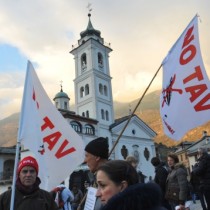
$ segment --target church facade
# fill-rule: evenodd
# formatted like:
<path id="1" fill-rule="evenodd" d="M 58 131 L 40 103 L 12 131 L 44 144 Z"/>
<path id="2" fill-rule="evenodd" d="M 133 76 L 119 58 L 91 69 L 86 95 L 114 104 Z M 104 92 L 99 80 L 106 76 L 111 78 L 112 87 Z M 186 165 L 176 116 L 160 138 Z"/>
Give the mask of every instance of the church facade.
<path id="1" fill-rule="evenodd" d="M 138 170 L 142 171 L 148 181 L 154 174 L 154 168 L 151 164 L 150 161 L 152 157 L 156 156 L 155 151 L 154 138 L 157 134 L 153 130 L 136 115 L 130 116 L 123 116 L 119 119 L 115 119 L 114 112 L 111 81 L 112 79 L 110 72 L 109 61 L 109 55 L 112 51 L 110 44 L 106 44 L 101 36 L 101 32 L 93 27 L 91 20 L 91 15 L 89 14 L 89 18 L 87 28 L 80 33 L 80 38 L 76 45 L 72 45 L 72 50 L 69 52 L 74 56 L 75 64 L 75 77 L 74 81 L 75 95 L 75 111 L 71 111 L 69 104 L 70 99 L 67 94 L 63 90 L 61 85 L 61 91 L 57 93 L 54 98 L 55 105 L 63 116 L 74 129 L 79 134 L 86 144 L 90 141 L 100 136 L 108 138 L 110 151 L 121 134 L 119 141 L 110 156 L 110 159 L 124 159 L 129 155 L 134 155 L 138 160 Z M 120 133 L 131 116 L 130 122 L 122 134 Z"/>

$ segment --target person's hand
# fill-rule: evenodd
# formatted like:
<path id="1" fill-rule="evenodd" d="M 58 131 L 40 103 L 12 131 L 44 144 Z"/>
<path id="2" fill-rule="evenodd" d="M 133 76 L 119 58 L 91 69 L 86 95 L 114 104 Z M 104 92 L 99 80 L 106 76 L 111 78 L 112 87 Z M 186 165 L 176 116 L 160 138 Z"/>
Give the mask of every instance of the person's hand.
<path id="1" fill-rule="evenodd" d="M 185 206 L 180 204 L 179 206 L 176 206 L 176 210 L 190 210 L 190 208 L 188 207 L 185 208 Z"/>
<path id="2" fill-rule="evenodd" d="M 181 205 L 180 203 L 179 208 L 179 210 L 185 210 L 185 205 Z"/>

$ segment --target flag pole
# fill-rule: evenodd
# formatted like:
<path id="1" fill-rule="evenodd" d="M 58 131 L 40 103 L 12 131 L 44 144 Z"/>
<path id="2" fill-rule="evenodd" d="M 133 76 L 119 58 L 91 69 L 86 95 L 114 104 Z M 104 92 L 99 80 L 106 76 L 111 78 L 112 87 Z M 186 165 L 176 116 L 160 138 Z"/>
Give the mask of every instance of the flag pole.
<path id="1" fill-rule="evenodd" d="M 19 125 L 18 132 L 17 140 L 16 151 L 15 160 L 13 176 L 12 191 L 10 205 L 10 210 L 14 210 L 15 191 L 15 188 L 17 176 L 17 166 L 20 159 L 21 139 L 20 134 L 22 131 L 22 121 L 21 123 L 23 116 L 23 110 L 25 107 L 24 103 L 23 103 L 26 93 L 26 81 L 28 77 L 28 70 L 29 60 L 27 63 L 27 68 L 25 80 L 24 87 L 23 98 L 21 106 L 21 113 L 19 121 Z"/>
<path id="2" fill-rule="evenodd" d="M 14 209 L 14 205 L 15 191 L 15 187 L 16 179 L 17 173 L 16 175 L 17 169 L 17 167 L 19 160 L 20 151 L 21 145 L 20 141 L 17 141 L 16 149 L 15 158 L 14 170 L 13 175 L 12 189 L 11 194 L 12 192 L 11 197 L 10 206 L 10 210 L 13 210 Z"/>
<path id="3" fill-rule="evenodd" d="M 153 81 L 157 75 L 162 66 L 162 62 L 160 66 L 157 70 L 155 74 L 147 87 L 141 97 L 136 105 L 136 106 L 133 111 L 130 115 L 126 123 L 118 137 L 109 153 L 109 158 L 110 156 L 118 143 L 122 135 L 130 121 L 135 112 L 140 104 L 144 97 L 151 85 Z"/>

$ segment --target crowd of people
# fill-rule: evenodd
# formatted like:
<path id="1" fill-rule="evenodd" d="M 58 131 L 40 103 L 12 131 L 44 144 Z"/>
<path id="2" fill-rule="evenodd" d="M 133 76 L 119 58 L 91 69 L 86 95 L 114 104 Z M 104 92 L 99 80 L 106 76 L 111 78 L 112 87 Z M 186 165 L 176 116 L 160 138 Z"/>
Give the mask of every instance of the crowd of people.
<path id="1" fill-rule="evenodd" d="M 137 161 L 134 156 L 129 156 L 124 160 L 108 160 L 109 154 L 109 146 L 106 138 L 100 137 L 89 142 L 85 148 L 85 161 L 89 169 L 94 175 L 94 179 L 92 183 L 84 183 L 87 192 L 82 192 L 76 184 L 73 185 L 71 190 L 62 183 L 49 192 L 39 188 L 41 181 L 38 176 L 39 168 L 36 159 L 30 156 L 24 158 L 19 162 L 17 170 L 17 178 L 15 186 L 14 210 L 23 210 L 27 209 L 34 210 L 52 210 L 56 209 L 71 210 L 83 210 L 87 199 L 87 194 L 89 186 L 96 188 L 96 198 L 93 210 L 184 210 L 189 210 L 190 208 L 185 206 L 187 200 L 192 200 L 196 203 L 195 195 L 199 197 L 203 210 L 210 210 L 210 156 L 207 152 L 207 148 L 201 147 L 198 151 L 198 159 L 192 170 L 190 181 L 188 181 L 188 175 L 186 167 L 180 162 L 176 154 L 168 154 L 166 163 L 161 162 L 158 157 L 153 157 L 150 162 L 154 167 L 155 175 L 153 180 L 145 183 L 145 176 L 137 171 Z M 12 189 L 9 189 L 0 195 L 0 210 L 9 210 L 12 196 Z"/>

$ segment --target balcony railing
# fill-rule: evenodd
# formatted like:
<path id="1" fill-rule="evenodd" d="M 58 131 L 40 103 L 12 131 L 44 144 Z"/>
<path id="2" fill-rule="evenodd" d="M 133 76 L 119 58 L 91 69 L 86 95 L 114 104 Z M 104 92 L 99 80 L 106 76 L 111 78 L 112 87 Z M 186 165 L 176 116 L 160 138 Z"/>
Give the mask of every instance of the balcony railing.
<path id="1" fill-rule="evenodd" d="M 111 49 L 111 43 L 104 42 L 103 45 Z M 73 45 L 72 46 L 72 50 L 77 48 L 78 46 L 79 48 L 79 44 L 77 43 Z"/>

